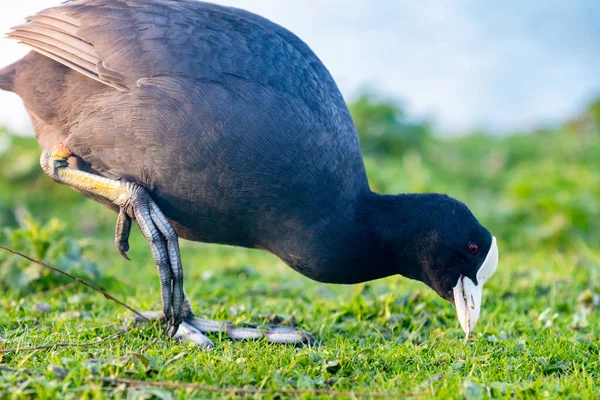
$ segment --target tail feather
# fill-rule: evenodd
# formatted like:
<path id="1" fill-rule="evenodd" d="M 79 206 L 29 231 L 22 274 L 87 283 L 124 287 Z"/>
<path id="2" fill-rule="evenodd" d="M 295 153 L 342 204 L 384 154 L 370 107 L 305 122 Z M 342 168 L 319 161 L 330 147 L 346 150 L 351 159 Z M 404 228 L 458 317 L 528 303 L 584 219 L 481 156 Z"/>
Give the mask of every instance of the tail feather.
<path id="1" fill-rule="evenodd" d="M 0 70 L 0 89 L 7 91 L 14 91 L 14 85 L 17 68 L 16 69 L 17 63 L 14 63 Z"/>

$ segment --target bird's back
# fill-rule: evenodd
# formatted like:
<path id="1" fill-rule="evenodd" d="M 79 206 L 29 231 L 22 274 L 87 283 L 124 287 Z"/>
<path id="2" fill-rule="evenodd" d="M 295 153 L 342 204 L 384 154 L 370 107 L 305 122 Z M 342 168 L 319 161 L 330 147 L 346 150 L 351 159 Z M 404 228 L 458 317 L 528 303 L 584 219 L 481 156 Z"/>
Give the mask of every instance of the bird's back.
<path id="1" fill-rule="evenodd" d="M 28 23 L 14 29 L 8 36 L 21 41 L 46 55 L 54 55 L 89 76 L 127 91 L 135 88 L 139 79 L 159 75 L 171 75 L 188 77 L 198 80 L 220 81 L 224 75 L 231 75 L 272 88 L 283 93 L 289 93 L 300 99 L 315 112 L 322 111 L 339 123 L 345 122 L 334 114 L 345 111 L 345 104 L 334 81 L 325 67 L 307 45 L 289 31 L 255 14 L 239 9 L 195 1 L 167 0 L 79 0 L 46 10 L 30 18 Z"/>

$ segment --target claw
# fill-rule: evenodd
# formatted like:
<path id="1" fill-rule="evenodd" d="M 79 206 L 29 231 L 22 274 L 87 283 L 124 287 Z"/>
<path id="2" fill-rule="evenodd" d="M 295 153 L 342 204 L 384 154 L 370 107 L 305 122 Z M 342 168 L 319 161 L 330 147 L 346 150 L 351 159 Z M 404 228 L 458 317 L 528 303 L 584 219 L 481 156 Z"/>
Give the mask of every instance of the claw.
<path id="1" fill-rule="evenodd" d="M 128 261 L 131 261 L 131 258 L 127 255 L 126 251 L 128 250 L 124 250 L 120 248 L 118 248 L 119 252 L 122 257 Z"/>
<path id="2" fill-rule="evenodd" d="M 182 341 L 190 341 L 194 343 L 204 349 L 207 350 L 213 349 L 215 347 L 214 343 L 199 330 L 192 325 L 184 321 L 180 326 L 176 333 L 173 337 Z"/>
<path id="3" fill-rule="evenodd" d="M 130 259 L 127 254 L 126 254 L 130 247 L 128 242 L 131 229 L 132 221 L 131 217 L 126 213 L 123 207 L 121 207 L 117 220 L 115 236 L 115 242 L 118 250 L 122 257 L 129 261 Z"/>
<path id="4" fill-rule="evenodd" d="M 183 321 L 172 337 L 183 342 L 190 341 L 203 348 L 208 350 L 214 348 L 214 343 L 200 330 L 188 321 Z M 154 321 L 160 321 L 164 322 L 164 314 L 159 311 L 148 311 L 140 313 L 146 319 L 142 319 L 137 315 L 130 315 L 125 318 L 125 327 L 128 328 L 133 324 L 137 324 Z"/>
<path id="5" fill-rule="evenodd" d="M 167 324 L 167 332 L 168 336 L 173 338 L 177 338 L 176 335 L 178 331 L 181 326 L 181 322 L 180 324 L 175 324 L 175 322 L 173 321 L 169 324 Z"/>

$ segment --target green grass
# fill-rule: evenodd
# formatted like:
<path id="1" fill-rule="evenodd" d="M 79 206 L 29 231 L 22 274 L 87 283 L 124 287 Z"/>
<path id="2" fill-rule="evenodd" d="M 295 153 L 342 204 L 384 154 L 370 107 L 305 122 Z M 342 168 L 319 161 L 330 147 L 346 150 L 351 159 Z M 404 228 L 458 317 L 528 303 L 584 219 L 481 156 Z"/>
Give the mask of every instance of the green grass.
<path id="1" fill-rule="evenodd" d="M 398 277 L 356 286 L 329 286 L 306 279 L 269 254 L 257 251 L 181 242 L 186 288 L 198 316 L 235 322 L 295 324 L 314 334 L 319 344 L 303 347 L 234 341 L 219 335 L 209 335 L 217 346 L 212 352 L 166 338 L 159 325 L 139 326 L 109 340 L 86 347 L 57 347 L 0 354 L 0 398 L 232 398 L 244 395 L 195 389 L 131 387 L 106 381 L 113 378 L 158 382 L 194 383 L 215 388 L 286 389 L 324 389 L 339 392 L 372 393 L 429 398 L 558 398 L 591 399 L 600 397 L 600 185 L 600 111 L 594 121 L 550 132 L 500 138 L 478 135 L 457 139 L 426 138 L 415 148 L 385 156 L 370 154 L 366 160 L 372 187 L 383 192 L 442 191 L 465 201 L 500 240 L 500 266 L 484 289 L 484 306 L 475 336 L 466 342 L 452 306 L 424 285 Z M 87 278 L 138 310 L 160 308 L 158 279 L 148 246 L 136 229 L 133 235 L 129 262 L 119 257 L 113 243 L 115 214 L 42 176 L 37 165 L 39 150 L 34 140 L 1 136 L 13 143 L 3 151 L 0 139 L 0 226 L 0 244 L 7 244 Z M 21 349 L 60 343 L 85 344 L 108 338 L 122 329 L 127 310 L 82 286 L 70 284 L 16 257 L 0 254 L 0 349 Z M 245 395 L 254 398 L 328 398 L 334 395 L 257 393 Z M 22 217 L 26 208 L 34 220 Z M 40 311 L 43 303 L 51 310 Z"/>
<path id="2" fill-rule="evenodd" d="M 354 287 L 321 285 L 302 277 L 273 257 L 262 252 L 182 242 L 182 255 L 186 273 L 186 287 L 199 316 L 238 322 L 268 323 L 277 314 L 286 324 L 293 320 L 316 336 L 319 345 L 300 348 L 256 342 L 238 342 L 212 334 L 216 349 L 207 351 L 166 338 L 159 326 L 140 326 L 108 342 L 86 348 L 55 348 L 2 355 L 1 364 L 18 371 L 0 373 L 0 397 L 25 398 L 34 393 L 41 398 L 127 396 L 127 389 L 102 383 L 99 378 L 114 377 L 155 381 L 192 382 L 219 387 L 288 388 L 323 388 L 340 391 L 410 394 L 436 398 L 493 396 L 499 398 L 552 396 L 556 397 L 591 398 L 600 393 L 596 381 L 600 375 L 598 334 L 600 325 L 589 288 L 596 291 L 600 282 L 600 253 L 582 244 L 568 254 L 550 248 L 511 252 L 501 243 L 501 266 L 485 289 L 485 307 L 475 338 L 465 343 L 452 306 L 423 285 L 397 277 Z M 72 286 L 63 291 L 22 296 L 9 292 L 0 298 L 0 336 L 7 340 L 0 345 L 6 348 L 32 347 L 56 343 L 87 343 L 107 337 L 120 329 L 127 310 L 80 286 Z M 139 310 L 159 308 L 159 288 L 151 256 L 138 231 L 132 240 L 131 263 L 118 257 L 108 228 L 116 216 L 98 205 L 86 201 L 89 218 L 97 219 L 99 228 L 84 256 L 96 262 L 103 276 L 115 279 L 101 286 Z M 185 390 L 163 391 L 140 389 L 134 395 L 217 398 L 222 394 Z M 74 219 L 67 226 L 67 235 L 79 236 L 80 226 Z M 53 309 L 43 314 L 35 310 L 38 303 L 47 303 Z"/>
<path id="3" fill-rule="evenodd" d="M 572 255 L 536 250 L 526 253 L 503 253 L 500 270 L 486 287 L 484 311 L 475 338 L 465 343 L 452 307 L 422 285 L 398 277 L 355 287 L 321 285 L 302 277 L 272 257 L 259 252 L 183 243 L 183 258 L 187 273 L 186 287 L 199 316 L 241 322 L 269 322 L 274 314 L 283 317 L 284 323 L 293 320 L 316 335 L 318 346 L 300 348 L 256 342 L 237 342 L 213 334 L 216 348 L 210 352 L 166 338 L 159 327 L 140 326 L 109 342 L 87 348 L 60 348 L 4 354 L 1 363 L 20 372 L 0 374 L 0 395 L 21 399 L 33 390 L 41 398 L 117 395 L 125 398 L 125 389 L 100 384 L 99 377 L 118 377 L 142 380 L 192 382 L 221 387 L 295 388 L 326 388 L 339 391 L 374 392 L 395 394 L 408 393 L 446 398 L 468 393 L 476 399 L 478 392 L 498 398 L 551 396 L 589 398 L 599 393 L 596 381 L 599 375 L 598 312 L 590 313 L 589 286 L 599 282 L 600 253 L 582 247 Z M 3 296 L 0 302 L 0 335 L 6 339 L 3 348 L 29 347 L 63 342 L 78 343 L 92 342 L 118 332 L 128 311 L 79 285 L 57 293 Z M 139 310 L 159 308 L 159 293 L 153 263 L 140 234 L 133 240 L 132 263 L 119 258 L 108 236 L 96 238 L 87 257 L 97 260 L 104 276 L 114 277 L 119 283 L 104 288 Z M 175 390 L 173 396 L 221 397 L 210 393 Z M 53 310 L 42 314 L 35 311 L 37 303 L 47 303 Z M 97 213 L 108 219 L 114 216 L 98 207 Z M 36 372 L 30 377 L 22 372 L 23 368 Z M 66 377 L 58 377 L 56 371 L 68 371 Z M 586 314 L 587 324 L 580 320 Z"/>

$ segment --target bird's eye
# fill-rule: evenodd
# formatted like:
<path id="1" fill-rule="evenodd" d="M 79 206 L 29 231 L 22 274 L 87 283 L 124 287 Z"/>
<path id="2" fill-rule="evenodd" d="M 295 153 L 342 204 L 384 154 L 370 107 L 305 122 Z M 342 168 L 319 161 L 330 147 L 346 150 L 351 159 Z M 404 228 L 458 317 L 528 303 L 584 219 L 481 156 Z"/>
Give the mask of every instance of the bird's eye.
<path id="1" fill-rule="evenodd" d="M 475 244 L 470 244 L 469 248 L 469 252 L 474 255 L 476 255 L 478 253 L 479 249 L 477 245 Z"/>

